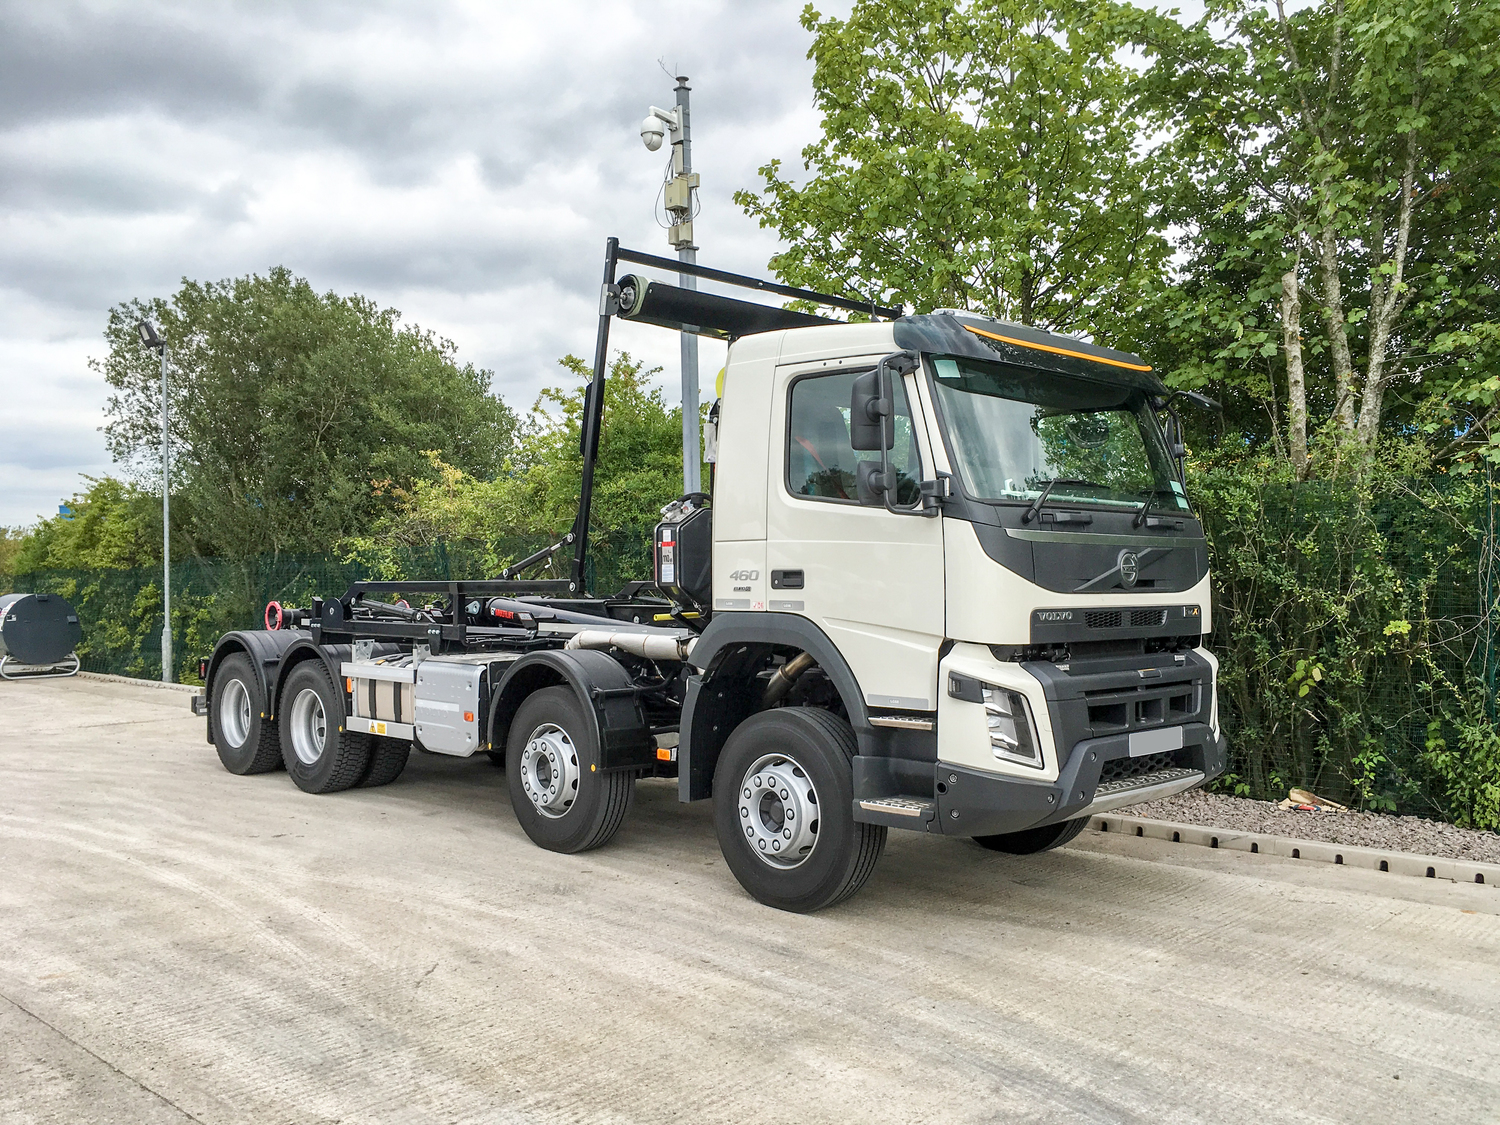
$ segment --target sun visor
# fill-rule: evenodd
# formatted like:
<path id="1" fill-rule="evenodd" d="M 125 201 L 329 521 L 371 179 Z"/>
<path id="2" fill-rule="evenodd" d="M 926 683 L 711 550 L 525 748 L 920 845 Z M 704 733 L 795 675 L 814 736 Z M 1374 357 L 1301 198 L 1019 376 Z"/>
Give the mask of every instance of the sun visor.
<path id="1" fill-rule="evenodd" d="M 1169 393 L 1164 383 L 1139 355 L 1101 347 L 1084 341 L 1002 321 L 942 312 L 900 318 L 894 325 L 894 340 L 897 348 L 935 354 L 1001 361 L 1014 365 L 1133 387 L 1156 395 Z"/>
<path id="2" fill-rule="evenodd" d="M 646 323 L 705 336 L 728 339 L 774 330 L 842 323 L 826 317 L 736 299 L 649 280 L 638 275 L 627 275 L 618 281 L 619 305 L 617 315 L 623 320 Z"/>

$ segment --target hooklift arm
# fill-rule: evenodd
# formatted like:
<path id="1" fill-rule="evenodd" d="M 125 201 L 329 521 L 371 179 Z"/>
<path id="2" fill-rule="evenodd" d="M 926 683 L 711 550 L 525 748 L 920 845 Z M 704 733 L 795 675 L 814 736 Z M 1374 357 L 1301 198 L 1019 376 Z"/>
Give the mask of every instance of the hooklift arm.
<path id="1" fill-rule="evenodd" d="M 569 592 L 579 594 L 585 591 L 585 571 L 594 475 L 603 411 L 610 319 L 614 311 L 611 300 L 619 251 L 619 240 L 610 236 L 606 242 L 606 248 L 593 374 L 585 399 L 581 430 L 582 467 L 579 506 L 573 530 L 574 554 Z"/>
<path id="2" fill-rule="evenodd" d="M 616 278 L 617 264 L 623 261 L 736 286 L 868 315 L 872 319 L 896 320 L 902 315 L 902 309 L 808 290 L 622 248 L 617 237 L 607 239 L 592 378 L 585 397 L 580 436 L 582 467 L 579 506 L 572 532 L 574 551 L 568 590 L 574 595 L 586 593 L 586 566 L 594 476 L 602 426 L 611 316 L 623 314 Z M 694 291 L 694 332 L 722 336 L 733 333 L 744 321 L 745 302 Z M 816 318 L 784 309 L 787 324 L 767 324 L 764 328 L 801 326 Z M 662 325 L 663 319 L 655 316 L 646 322 Z M 713 323 L 715 308 L 720 312 L 720 324 Z M 676 289 L 663 285 L 662 290 Z"/>

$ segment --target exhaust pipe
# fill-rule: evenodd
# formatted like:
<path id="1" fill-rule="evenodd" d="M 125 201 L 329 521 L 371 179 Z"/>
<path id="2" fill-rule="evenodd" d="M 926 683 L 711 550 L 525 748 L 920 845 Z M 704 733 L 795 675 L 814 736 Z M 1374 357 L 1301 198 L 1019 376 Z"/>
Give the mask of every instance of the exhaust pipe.
<path id="1" fill-rule="evenodd" d="M 613 632 L 597 630 L 583 630 L 570 638 L 565 645 L 565 649 L 604 649 L 615 648 L 651 660 L 686 661 L 697 641 L 696 637 L 634 631 Z"/>
<path id="2" fill-rule="evenodd" d="M 801 652 L 776 671 L 767 685 L 762 701 L 762 708 L 768 708 L 773 706 L 786 696 L 799 677 L 816 663 L 814 657 L 806 652 Z"/>

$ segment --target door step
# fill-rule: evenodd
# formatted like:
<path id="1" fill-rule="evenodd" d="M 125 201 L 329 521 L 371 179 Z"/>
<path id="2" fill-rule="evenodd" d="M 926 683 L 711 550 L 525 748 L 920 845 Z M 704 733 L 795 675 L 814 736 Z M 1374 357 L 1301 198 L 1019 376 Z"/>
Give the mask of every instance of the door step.
<path id="1" fill-rule="evenodd" d="M 878 798 L 860 799 L 854 800 L 854 817 L 857 821 L 924 831 L 935 815 L 936 803 L 932 799 L 904 795 Z"/>

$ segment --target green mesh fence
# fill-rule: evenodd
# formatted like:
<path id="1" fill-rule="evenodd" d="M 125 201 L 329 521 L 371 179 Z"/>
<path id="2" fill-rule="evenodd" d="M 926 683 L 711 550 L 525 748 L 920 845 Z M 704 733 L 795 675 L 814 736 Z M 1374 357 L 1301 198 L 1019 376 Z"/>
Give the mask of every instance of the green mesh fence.
<path id="1" fill-rule="evenodd" d="M 287 605 L 306 605 L 312 596 L 334 597 L 358 580 L 475 580 L 495 576 L 508 561 L 521 558 L 546 545 L 542 540 L 518 539 L 490 545 L 448 544 L 383 551 L 373 559 L 343 559 L 330 555 L 271 555 L 245 559 L 188 559 L 173 564 L 171 577 L 173 652 L 176 680 L 196 684 L 198 663 L 209 655 L 217 638 L 230 629 L 262 627 L 265 605 L 273 599 Z M 159 566 L 132 569 L 42 570 L 11 577 L 0 576 L 0 591 L 50 592 L 66 597 L 78 610 L 84 636 L 78 650 L 83 670 L 150 679 L 161 678 L 162 572 Z M 605 532 L 591 551 L 588 569 L 591 590 L 612 593 L 628 581 L 649 577 L 650 541 L 636 534 Z M 555 571 L 533 567 L 527 577 L 566 578 L 569 558 L 560 551 Z"/>

